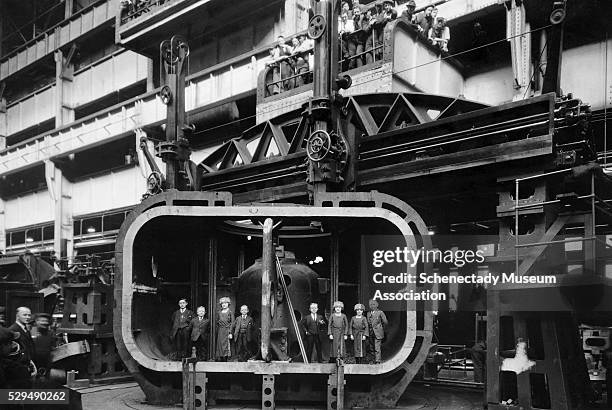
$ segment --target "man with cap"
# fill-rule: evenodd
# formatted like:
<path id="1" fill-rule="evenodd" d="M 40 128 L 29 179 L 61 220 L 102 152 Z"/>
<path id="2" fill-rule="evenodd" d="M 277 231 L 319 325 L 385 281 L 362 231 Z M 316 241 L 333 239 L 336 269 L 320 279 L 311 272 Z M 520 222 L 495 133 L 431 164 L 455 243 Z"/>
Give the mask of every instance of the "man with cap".
<path id="1" fill-rule="evenodd" d="M 33 360 L 39 372 L 39 376 L 44 376 L 49 369 L 51 362 L 51 350 L 54 348 L 55 338 L 53 334 L 49 329 L 51 319 L 51 315 L 44 313 L 40 313 L 35 316 L 34 324 L 36 325 L 32 328 L 31 333 L 34 345 L 34 355 Z"/>
<path id="2" fill-rule="evenodd" d="M 377 38 L 376 45 L 379 46 L 383 45 L 384 39 L 384 29 L 387 24 L 391 21 L 397 19 L 397 11 L 393 7 L 395 3 L 391 0 L 383 0 L 383 7 L 382 11 L 378 15 L 375 25 L 376 32 Z M 383 50 L 384 49 L 380 48 L 376 52 L 377 58 L 382 58 Z"/>
<path id="3" fill-rule="evenodd" d="M 18 342 L 20 338 L 20 333 L 12 331 L 4 327 L 0 327 L 0 388 L 11 388 L 22 389 L 31 388 L 31 374 L 27 366 L 22 363 L 21 357 L 23 353 Z"/>
<path id="4" fill-rule="evenodd" d="M 405 22 L 414 26 L 417 25 L 415 13 L 416 7 L 416 2 L 413 0 L 409 0 L 406 4 L 406 8 L 405 9 L 400 16 L 400 20 L 401 19 Z"/>
<path id="5" fill-rule="evenodd" d="M 8 329 L 12 331 L 20 334 L 19 342 L 18 342 L 24 354 L 23 357 L 23 364 L 27 365 L 32 373 L 36 375 L 36 367 L 33 361 L 35 350 L 33 341 L 29 330 L 31 318 L 31 310 L 26 307 L 18 307 L 16 311 L 16 321 Z"/>

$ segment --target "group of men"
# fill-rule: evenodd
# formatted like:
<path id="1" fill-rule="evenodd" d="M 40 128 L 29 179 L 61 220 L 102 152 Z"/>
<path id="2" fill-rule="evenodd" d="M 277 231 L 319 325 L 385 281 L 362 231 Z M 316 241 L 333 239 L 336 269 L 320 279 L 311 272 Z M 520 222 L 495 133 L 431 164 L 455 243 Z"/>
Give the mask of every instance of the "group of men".
<path id="1" fill-rule="evenodd" d="M 314 64 L 314 57 L 313 52 L 314 44 L 313 40 L 304 35 L 295 36 L 291 41 L 291 46 L 287 44 L 283 36 L 278 37 L 276 46 L 269 50 L 270 54 L 271 60 L 268 64 L 271 68 L 266 79 L 267 89 L 267 95 L 274 95 L 284 91 L 299 87 L 312 81 L 312 76 L 310 72 Z"/>
<path id="2" fill-rule="evenodd" d="M 410 25 L 434 45 L 447 53 L 450 36 L 450 32 L 443 17 L 437 17 L 438 9 L 434 6 L 428 6 L 422 13 L 416 14 L 416 4 L 414 0 L 403 1 L 399 0 L 396 7 L 394 0 L 384 0 L 381 5 L 378 1 L 367 5 L 361 5 L 359 0 L 352 0 L 352 5 L 347 1 L 342 2 L 342 6 L 338 24 L 342 54 L 342 69 L 347 70 L 382 59 L 384 33 L 385 25 L 394 20 L 399 19 Z"/>
<path id="3" fill-rule="evenodd" d="M 34 321 L 34 326 L 32 327 L 32 317 L 31 310 L 26 307 L 18 307 L 16 313 L 16 321 L 7 328 L 0 326 L 0 388 L 31 388 L 35 380 L 41 382 L 48 373 L 51 362 L 51 352 L 55 343 L 55 338 L 50 329 L 51 316 L 44 313 L 36 314 Z"/>
<path id="4" fill-rule="evenodd" d="M 171 338 L 174 344 L 174 349 L 178 358 L 190 357 L 194 354 L 200 360 L 207 360 L 207 348 L 210 331 L 210 320 L 205 317 L 206 311 L 202 305 L 196 309 L 196 316 L 191 310 L 187 309 L 187 299 L 179 299 L 179 309 L 173 313 L 172 318 Z M 216 358 L 221 361 L 225 361 L 232 356 L 230 340 L 233 340 L 235 356 L 241 361 L 245 361 L 251 357 L 251 343 L 253 339 L 253 320 L 249 315 L 248 307 L 244 304 L 240 309 L 241 315 L 234 319 L 229 311 L 229 318 L 223 318 L 223 310 L 218 312 L 217 323 L 217 345 Z M 228 326 L 222 326 L 220 322 L 227 322 Z"/>
<path id="5" fill-rule="evenodd" d="M 416 4 L 414 0 L 397 0 L 398 6 L 394 0 L 385 0 L 381 3 L 377 1 L 364 5 L 360 4 L 360 0 L 342 1 L 338 23 L 341 63 L 341 70 L 346 71 L 382 59 L 383 51 L 384 30 L 386 25 L 393 20 L 400 19 L 410 25 L 435 46 L 447 53 L 450 31 L 443 17 L 438 17 L 438 8 L 430 5 L 421 13 L 416 14 Z M 267 95 L 274 95 L 300 86 L 312 81 L 313 53 L 314 42 L 304 34 L 291 39 L 291 45 L 287 44 L 284 36 L 279 36 L 275 47 L 270 49 L 271 60 L 267 65 L 271 68 L 266 79 Z"/>

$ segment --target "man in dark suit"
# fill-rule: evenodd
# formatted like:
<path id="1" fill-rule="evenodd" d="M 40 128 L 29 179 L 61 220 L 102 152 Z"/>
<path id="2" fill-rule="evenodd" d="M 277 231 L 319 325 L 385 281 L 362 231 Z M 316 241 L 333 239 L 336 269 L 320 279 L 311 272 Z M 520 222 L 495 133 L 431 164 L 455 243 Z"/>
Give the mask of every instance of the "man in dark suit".
<path id="1" fill-rule="evenodd" d="M 19 307 L 16 311 L 16 321 L 9 328 L 9 330 L 19 333 L 20 335 L 18 342 L 23 353 L 23 363 L 29 367 L 31 374 L 36 375 L 36 367 L 33 362 L 33 360 L 35 353 L 35 347 L 29 329 L 31 318 L 31 310 L 26 307 Z"/>
<path id="2" fill-rule="evenodd" d="M 251 355 L 249 345 L 252 341 L 253 327 L 254 329 L 253 319 L 248 314 L 248 308 L 246 305 L 242 305 L 240 310 L 241 315 L 236 318 L 233 333 L 233 338 L 235 341 L 235 351 L 240 361 L 246 361 Z"/>
<path id="3" fill-rule="evenodd" d="M 208 341 L 209 329 L 210 320 L 204 317 L 205 315 L 205 308 L 201 306 L 197 308 L 197 315 L 191 322 L 191 340 L 193 345 L 196 349 L 196 357 L 200 360 L 205 360 L 207 355 L 206 354 L 206 349 Z"/>
<path id="4" fill-rule="evenodd" d="M 32 388 L 32 379 L 30 371 L 27 366 L 22 363 L 21 356 L 24 356 L 21 352 L 21 347 L 17 347 L 20 337 L 20 333 L 12 331 L 4 327 L 0 326 L 0 387 L 4 388 L 25 389 Z"/>
<path id="5" fill-rule="evenodd" d="M 191 347 L 190 341 L 191 323 L 194 316 L 193 312 L 187 308 L 187 300 L 183 298 L 179 300 L 179 309 L 173 313 L 172 320 L 171 338 L 173 341 L 175 350 L 180 358 L 188 357 L 192 356 L 190 351 Z"/>
<path id="6" fill-rule="evenodd" d="M 319 363 L 323 363 L 321 345 L 320 334 L 325 333 L 320 330 L 325 324 L 323 317 L 317 313 L 318 311 L 318 303 L 310 303 L 310 314 L 304 317 L 302 321 L 302 325 L 306 338 L 306 353 L 309 363 L 311 360 L 313 348 L 316 348 L 317 354 L 317 360 Z"/>

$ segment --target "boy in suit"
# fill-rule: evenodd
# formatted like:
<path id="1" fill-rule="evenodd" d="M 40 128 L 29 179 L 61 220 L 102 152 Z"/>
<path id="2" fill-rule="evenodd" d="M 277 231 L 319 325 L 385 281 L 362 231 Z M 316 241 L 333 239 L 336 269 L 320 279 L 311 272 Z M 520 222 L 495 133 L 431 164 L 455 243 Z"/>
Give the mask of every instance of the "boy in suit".
<path id="1" fill-rule="evenodd" d="M 318 314 L 318 303 L 310 303 L 310 314 L 305 316 L 302 322 L 302 327 L 306 337 L 306 353 L 309 363 L 312 356 L 313 348 L 316 348 L 317 354 L 317 361 L 323 364 L 320 335 L 321 333 L 320 328 L 326 324 L 322 316 Z"/>
<path id="2" fill-rule="evenodd" d="M 209 329 L 210 320 L 204 317 L 205 315 L 205 309 L 202 305 L 197 308 L 197 315 L 191 322 L 191 339 L 193 347 L 196 349 L 196 356 L 198 360 L 206 360 L 206 349 L 208 341 Z"/>
<path id="3" fill-rule="evenodd" d="M 247 361 L 251 354 L 250 352 L 249 345 L 252 341 L 253 319 L 248 314 L 249 311 L 247 305 L 242 305 L 240 309 L 241 315 L 235 319 L 235 323 L 233 331 L 233 337 L 235 341 L 235 351 L 240 361 Z"/>
<path id="4" fill-rule="evenodd" d="M 190 347 L 190 340 L 191 322 L 194 317 L 193 312 L 187 308 L 187 300 L 183 298 L 179 300 L 179 309 L 173 313 L 172 318 L 171 338 L 173 341 L 174 347 L 179 359 L 182 358 L 191 356 Z"/>

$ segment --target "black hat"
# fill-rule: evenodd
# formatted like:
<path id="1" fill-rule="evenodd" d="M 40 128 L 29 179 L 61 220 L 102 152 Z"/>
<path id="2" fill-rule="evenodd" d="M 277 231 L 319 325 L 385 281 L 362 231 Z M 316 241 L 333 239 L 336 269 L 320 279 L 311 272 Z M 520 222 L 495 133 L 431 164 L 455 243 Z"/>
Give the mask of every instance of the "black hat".
<path id="1" fill-rule="evenodd" d="M 51 315 L 47 313 L 37 313 L 35 316 L 35 320 L 39 318 L 48 318 L 46 319 L 51 320 Z"/>
<path id="2" fill-rule="evenodd" d="M 4 344 L 18 339 L 20 335 L 19 333 L 15 332 L 3 327 L 0 327 L 0 344 Z"/>

